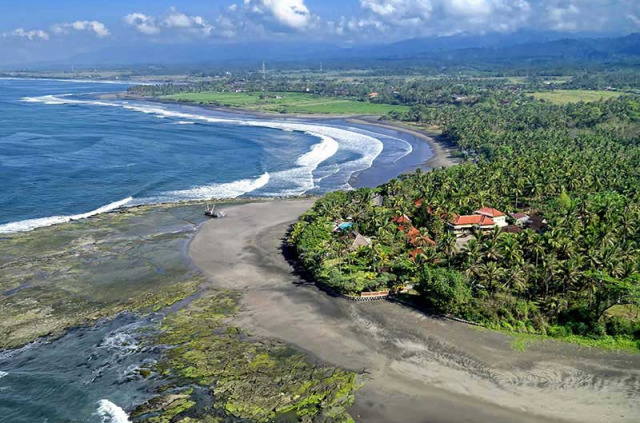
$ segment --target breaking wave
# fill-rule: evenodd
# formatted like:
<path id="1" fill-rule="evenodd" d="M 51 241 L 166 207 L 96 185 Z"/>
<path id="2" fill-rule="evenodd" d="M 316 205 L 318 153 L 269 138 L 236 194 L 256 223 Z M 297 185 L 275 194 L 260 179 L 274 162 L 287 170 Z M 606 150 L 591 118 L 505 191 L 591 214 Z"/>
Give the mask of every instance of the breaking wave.
<path id="1" fill-rule="evenodd" d="M 101 417 L 103 423 L 130 423 L 129 417 L 125 411 L 121 408 L 112 402 L 106 399 L 101 399 L 98 403 L 99 405 L 96 414 Z"/>
<path id="2" fill-rule="evenodd" d="M 0 372 L 0 379 L 1 379 L 7 376 L 8 374 L 7 372 L 1 371 Z"/>
<path id="3" fill-rule="evenodd" d="M 23 101 L 60 105 L 65 104 L 79 104 L 108 107 L 118 107 L 137 112 L 163 117 L 175 118 L 184 121 L 202 121 L 210 123 L 218 123 L 270 128 L 286 131 L 297 131 L 321 138 L 321 143 L 312 147 L 311 151 L 298 159 L 295 168 L 272 174 L 272 182 L 282 181 L 295 184 L 295 186 L 273 194 L 282 195 L 300 195 L 314 188 L 313 171 L 317 169 L 320 164 L 334 155 L 340 150 L 356 154 L 360 158 L 341 164 L 340 171 L 345 173 L 345 184 L 339 188 L 350 189 L 348 181 L 354 173 L 365 170 L 372 166 L 373 162 L 383 150 L 383 145 L 381 141 L 374 137 L 353 131 L 327 125 L 319 125 L 307 123 L 289 122 L 236 118 L 229 118 L 217 117 L 182 111 L 170 110 L 160 105 L 92 100 L 81 100 L 58 96 L 47 95 L 39 97 L 25 97 Z"/>
<path id="4" fill-rule="evenodd" d="M 211 199 L 229 199 L 238 197 L 260 189 L 269 183 L 270 179 L 270 174 L 266 172 L 256 179 L 244 179 L 226 183 L 214 184 L 183 190 L 170 191 L 159 196 L 147 199 L 139 200 L 144 203 L 154 203 Z"/>
<path id="5" fill-rule="evenodd" d="M 319 141 L 311 146 L 310 150 L 301 156 L 287 169 L 274 172 L 267 172 L 256 178 L 194 187 L 189 189 L 164 192 L 152 197 L 131 199 L 131 197 L 113 203 L 87 213 L 69 216 L 56 216 L 26 220 L 0 225 L 0 233 L 27 231 L 40 227 L 63 223 L 107 212 L 126 205 L 197 200 L 218 198 L 223 199 L 234 198 L 260 190 L 260 195 L 273 196 L 289 196 L 302 195 L 316 188 L 323 179 L 331 175 L 340 174 L 337 189 L 351 189 L 349 182 L 353 174 L 370 168 L 383 149 L 383 143 L 375 137 L 348 129 L 321 124 L 248 118 L 220 117 L 197 113 L 197 110 L 171 110 L 161 105 L 120 101 L 94 100 L 73 98 L 72 94 L 25 97 L 21 100 L 30 103 L 41 103 L 51 105 L 83 105 L 121 108 L 162 118 L 171 118 L 176 125 L 193 124 L 199 122 L 269 128 L 290 132 L 300 132 L 316 137 Z M 354 159 L 338 164 L 332 164 L 326 168 L 320 166 L 340 151 L 346 153 Z"/>
<path id="6" fill-rule="evenodd" d="M 84 219 L 96 215 L 108 212 L 124 206 L 132 201 L 133 197 L 127 197 L 127 198 L 111 203 L 89 212 L 81 214 L 65 216 L 55 216 L 31 219 L 4 224 L 0 226 L 0 233 L 8 233 L 28 231 L 41 227 L 51 226 L 56 224 L 65 223 L 74 220 Z"/>

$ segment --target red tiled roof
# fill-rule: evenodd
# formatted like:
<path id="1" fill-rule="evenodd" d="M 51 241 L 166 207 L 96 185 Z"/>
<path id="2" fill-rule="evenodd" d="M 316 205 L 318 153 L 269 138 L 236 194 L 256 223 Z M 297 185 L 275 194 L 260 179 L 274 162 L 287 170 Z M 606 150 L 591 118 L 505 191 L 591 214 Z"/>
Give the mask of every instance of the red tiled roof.
<path id="1" fill-rule="evenodd" d="M 428 237 L 427 237 L 423 239 L 424 243 L 422 244 L 426 243 L 431 245 L 434 246 L 436 245 L 435 241 Z M 411 243 L 414 245 L 418 244 L 417 243 L 417 237 L 412 237 L 411 239 Z"/>
<path id="2" fill-rule="evenodd" d="M 410 255 L 411 260 L 415 260 L 416 257 L 423 252 L 423 250 L 422 248 L 418 248 L 409 252 L 409 257 Z"/>
<path id="3" fill-rule="evenodd" d="M 415 207 L 417 208 L 421 207 L 424 202 L 424 199 L 421 198 L 414 202 Z"/>
<path id="4" fill-rule="evenodd" d="M 419 235 L 420 235 L 420 231 L 416 228 L 412 226 L 408 231 L 407 234 L 408 236 L 413 238 Z"/>
<path id="5" fill-rule="evenodd" d="M 405 223 L 409 223 L 412 221 L 405 215 L 401 215 L 403 216 L 395 216 L 392 221 L 395 223 L 400 224 Z"/>
<path id="6" fill-rule="evenodd" d="M 475 214 L 484 215 L 492 218 L 495 217 L 499 217 L 504 216 L 504 213 L 503 213 L 496 209 L 487 207 L 484 207 L 474 212 Z"/>
<path id="7" fill-rule="evenodd" d="M 514 213 L 510 214 L 511 217 L 517 220 L 520 219 L 530 218 L 529 217 L 527 214 L 519 212 L 520 213 Z"/>
<path id="8" fill-rule="evenodd" d="M 478 225 L 482 226 L 495 225 L 495 222 L 490 218 L 486 216 L 477 214 L 479 215 L 471 215 L 455 216 L 451 223 L 456 226 L 469 225 Z"/>

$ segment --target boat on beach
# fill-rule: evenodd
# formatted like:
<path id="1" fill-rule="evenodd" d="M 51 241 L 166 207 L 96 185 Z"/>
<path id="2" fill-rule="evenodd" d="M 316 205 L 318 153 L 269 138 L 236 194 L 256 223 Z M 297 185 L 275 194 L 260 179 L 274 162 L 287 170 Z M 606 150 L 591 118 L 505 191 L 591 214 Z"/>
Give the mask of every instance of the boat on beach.
<path id="1" fill-rule="evenodd" d="M 222 218 L 226 217 L 226 212 L 222 211 L 216 209 L 216 205 L 214 204 L 210 206 L 206 203 L 205 213 L 203 213 L 207 216 L 214 218 Z"/>

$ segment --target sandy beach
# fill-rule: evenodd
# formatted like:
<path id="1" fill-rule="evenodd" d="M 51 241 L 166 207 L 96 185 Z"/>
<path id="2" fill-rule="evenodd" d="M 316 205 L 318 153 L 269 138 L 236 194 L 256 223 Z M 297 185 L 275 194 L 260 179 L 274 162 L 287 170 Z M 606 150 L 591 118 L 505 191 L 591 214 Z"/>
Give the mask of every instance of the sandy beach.
<path id="1" fill-rule="evenodd" d="M 289 225 L 314 203 L 309 199 L 260 202 L 226 207 L 227 219 L 210 221 L 202 225 L 190 244 L 188 251 L 193 263 L 207 276 L 210 286 L 243 290 L 240 325 L 259 335 L 277 338 L 294 345 L 321 361 L 359 372 L 362 384 L 351 412 L 356 421 L 369 422 L 572 422 L 637 422 L 640 415 L 640 356 L 579 347 L 575 345 L 549 341 L 527 345 L 525 351 L 514 350 L 510 336 L 455 322 L 439 319 L 391 302 L 355 303 L 330 296 L 299 276 L 283 254 L 282 242 Z"/>

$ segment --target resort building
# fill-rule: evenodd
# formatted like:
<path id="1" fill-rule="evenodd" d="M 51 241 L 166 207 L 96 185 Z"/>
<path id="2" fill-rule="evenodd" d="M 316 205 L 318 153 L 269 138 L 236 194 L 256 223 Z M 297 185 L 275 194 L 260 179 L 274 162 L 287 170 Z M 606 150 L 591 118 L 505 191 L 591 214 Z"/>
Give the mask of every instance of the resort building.
<path id="1" fill-rule="evenodd" d="M 392 222 L 397 224 L 400 225 L 409 224 L 411 223 L 411 219 L 407 216 L 405 215 L 401 215 L 403 216 L 395 216 L 392 220 Z"/>
<path id="2" fill-rule="evenodd" d="M 371 245 L 371 239 L 366 237 L 362 235 L 358 232 L 356 231 L 352 231 L 348 236 L 354 240 L 349 248 L 352 251 L 354 251 L 361 247 L 366 247 L 370 245 Z"/>
<path id="3" fill-rule="evenodd" d="M 515 222 L 515 225 L 520 227 L 524 227 L 525 226 L 529 223 L 531 219 L 530 219 L 529 215 L 519 212 L 517 213 L 511 213 L 510 216 Z"/>
<path id="4" fill-rule="evenodd" d="M 493 230 L 497 226 L 495 221 L 489 217 L 482 215 L 466 215 L 460 216 L 456 215 L 448 224 L 451 230 L 457 235 L 461 235 L 476 229 L 483 231 Z"/>
<path id="5" fill-rule="evenodd" d="M 487 231 L 492 230 L 497 227 L 502 228 L 508 226 L 505 214 L 498 210 L 493 208 L 484 207 L 475 211 L 473 215 L 463 215 L 461 216 L 455 215 L 453 219 L 448 223 L 449 227 L 456 235 L 460 236 L 475 230 Z"/>
<path id="6" fill-rule="evenodd" d="M 485 207 L 475 211 L 474 214 L 478 215 L 485 216 L 493 220 L 498 227 L 504 227 L 508 225 L 506 219 L 506 215 L 500 211 L 493 208 Z"/>

